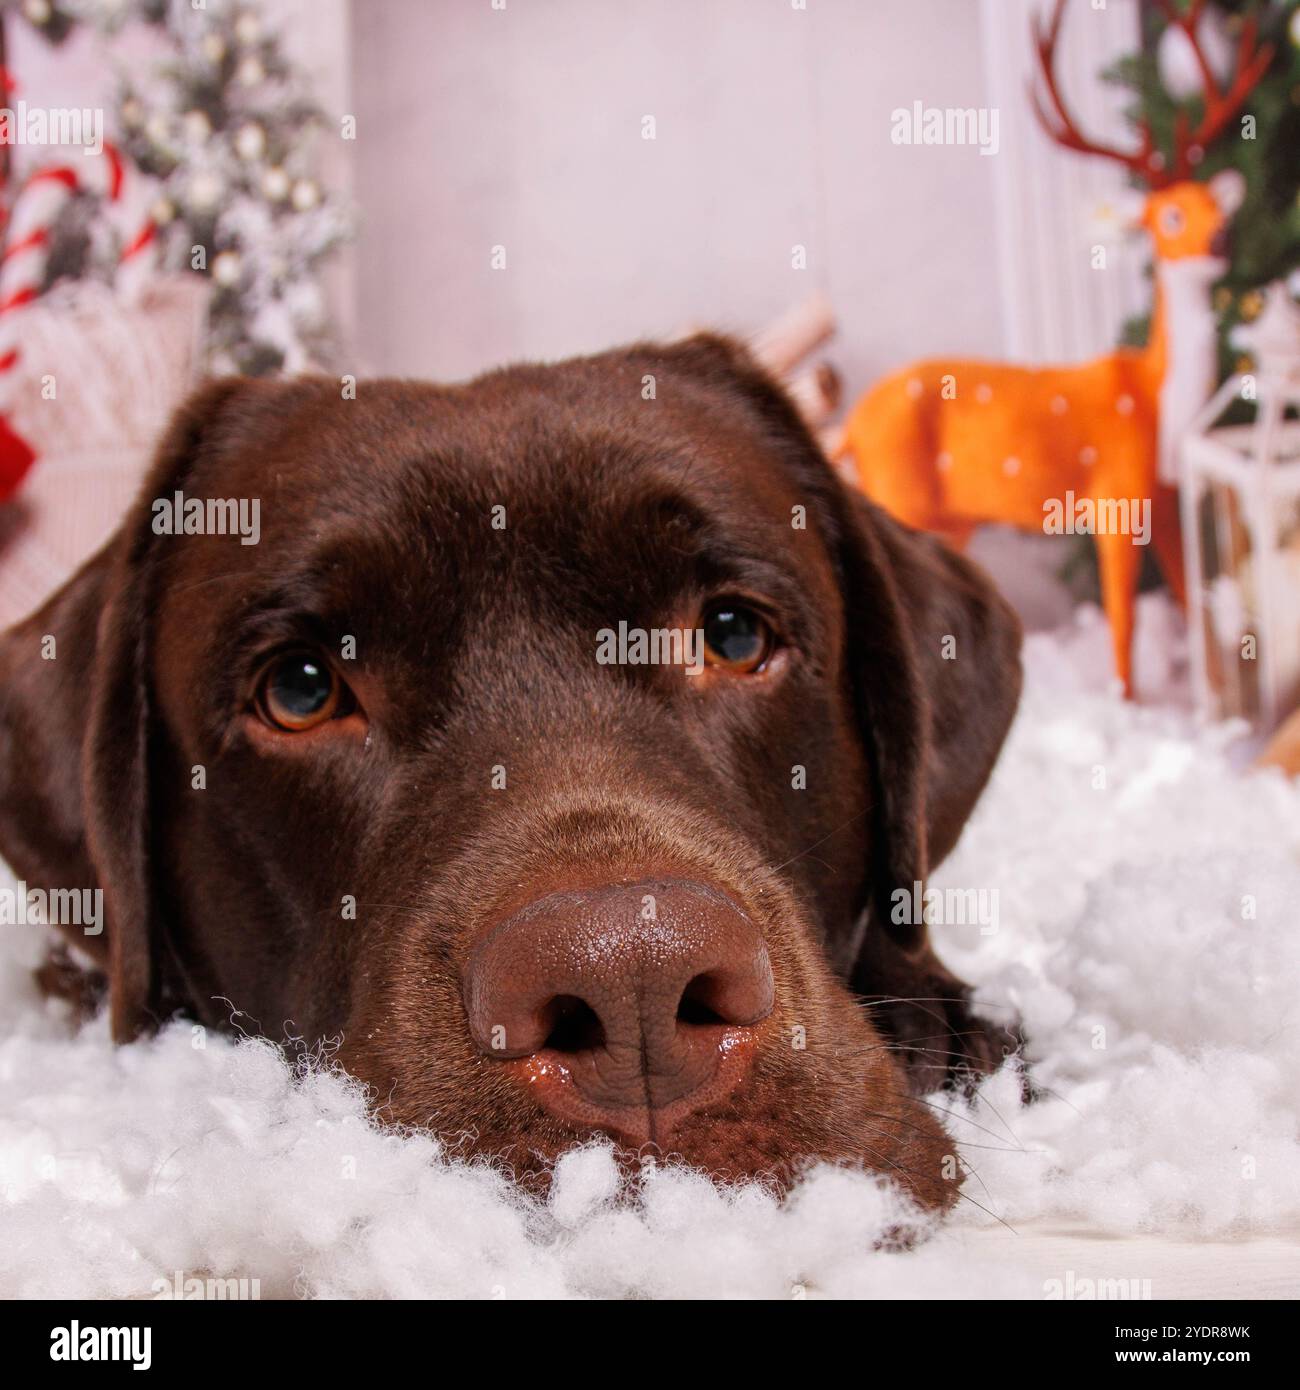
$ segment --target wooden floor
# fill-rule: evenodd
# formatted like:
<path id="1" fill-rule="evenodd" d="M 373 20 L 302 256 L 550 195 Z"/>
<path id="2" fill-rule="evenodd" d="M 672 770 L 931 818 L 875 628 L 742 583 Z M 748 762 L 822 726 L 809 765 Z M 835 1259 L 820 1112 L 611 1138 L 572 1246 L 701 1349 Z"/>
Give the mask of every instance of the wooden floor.
<path id="1" fill-rule="evenodd" d="M 961 1232 L 959 1238 L 971 1254 L 999 1268 L 1028 1274 L 1056 1296 L 1089 1297 L 1088 1280 L 1096 1297 L 1097 1281 L 1107 1281 L 1106 1296 L 1115 1297 L 1115 1280 L 1123 1280 L 1134 1296 L 1158 1299 L 1290 1299 L 1300 1297 L 1300 1231 L 1281 1236 L 1199 1241 L 1148 1236 L 1114 1236 L 1086 1229 L 1047 1224 L 1021 1227 L 1016 1233 L 1002 1228 Z"/>

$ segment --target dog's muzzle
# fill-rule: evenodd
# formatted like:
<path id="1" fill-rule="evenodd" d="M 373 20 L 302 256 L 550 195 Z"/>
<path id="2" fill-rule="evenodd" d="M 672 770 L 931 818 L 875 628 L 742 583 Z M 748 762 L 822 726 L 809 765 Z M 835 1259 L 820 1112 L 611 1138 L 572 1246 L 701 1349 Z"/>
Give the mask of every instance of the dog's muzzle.
<path id="1" fill-rule="evenodd" d="M 569 1123 L 610 1133 L 635 1143 L 661 1142 L 681 1119 L 730 1093 L 748 1070 L 757 1041 L 756 1027 L 773 1011 L 774 979 L 768 951 L 759 929 L 729 896 L 703 883 L 669 880 L 554 892 L 536 901 L 490 930 L 470 955 L 464 986 L 470 1033 L 479 1051 L 506 1064 L 546 1111 Z"/>

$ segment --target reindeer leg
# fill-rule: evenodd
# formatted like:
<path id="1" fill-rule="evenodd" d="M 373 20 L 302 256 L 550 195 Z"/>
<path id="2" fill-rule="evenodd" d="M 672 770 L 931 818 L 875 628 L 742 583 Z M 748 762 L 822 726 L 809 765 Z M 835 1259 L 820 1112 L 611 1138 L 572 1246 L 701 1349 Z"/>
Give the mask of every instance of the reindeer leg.
<path id="1" fill-rule="evenodd" d="M 1169 487 L 1157 487 L 1152 498 L 1152 540 L 1161 571 L 1179 607 L 1186 608 L 1185 570 L 1183 560 L 1181 527 L 1177 491 Z"/>
<path id="2" fill-rule="evenodd" d="M 976 528 L 975 522 L 968 523 L 955 521 L 946 521 L 941 525 L 937 525 L 933 529 L 938 536 L 952 549 L 960 553 L 965 550 Z"/>
<path id="3" fill-rule="evenodd" d="M 1136 590 L 1140 566 L 1140 549 L 1127 534 L 1106 533 L 1095 536 L 1097 551 L 1102 602 L 1111 632 L 1116 672 L 1121 680 L 1126 698 L 1133 699 L 1132 672 L 1132 645 L 1135 623 Z"/>

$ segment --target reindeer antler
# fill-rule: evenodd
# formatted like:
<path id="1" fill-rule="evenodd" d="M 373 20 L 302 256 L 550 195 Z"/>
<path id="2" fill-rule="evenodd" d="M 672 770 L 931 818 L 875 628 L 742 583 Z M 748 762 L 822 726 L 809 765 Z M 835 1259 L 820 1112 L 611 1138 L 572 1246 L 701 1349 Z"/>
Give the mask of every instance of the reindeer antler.
<path id="1" fill-rule="evenodd" d="M 1204 87 L 1204 113 L 1195 131 L 1191 131 L 1187 111 L 1180 111 L 1175 122 L 1173 162 L 1168 167 L 1156 147 L 1150 124 L 1145 119 L 1139 122 L 1140 147 L 1131 152 L 1100 144 L 1083 135 L 1066 108 L 1055 78 L 1054 62 L 1066 1 L 1056 0 L 1051 20 L 1045 27 L 1037 18 L 1033 23 L 1034 45 L 1054 115 L 1050 114 L 1031 85 L 1030 93 L 1037 115 L 1048 135 L 1060 144 L 1080 152 L 1094 154 L 1120 162 L 1155 189 L 1189 177 L 1206 150 L 1239 111 L 1268 68 L 1275 54 L 1271 43 L 1258 47 L 1258 22 L 1253 15 L 1243 22 L 1234 78 L 1226 91 L 1221 91 L 1198 38 L 1197 29 L 1207 0 L 1192 0 L 1185 14 L 1173 0 L 1154 0 L 1168 24 L 1181 28 L 1191 45 Z"/>
<path id="2" fill-rule="evenodd" d="M 1168 25 L 1180 27 L 1188 40 L 1201 75 L 1204 91 L 1204 113 L 1195 131 L 1189 131 L 1188 113 L 1180 111 L 1176 122 L 1173 172 L 1174 178 L 1187 178 L 1203 156 L 1206 149 L 1222 132 L 1242 107 L 1267 70 L 1274 56 L 1274 48 L 1270 43 L 1258 48 L 1258 23 L 1254 14 L 1244 20 L 1237 53 L 1235 74 L 1226 92 L 1220 89 L 1199 40 L 1197 29 L 1207 0 L 1193 0 L 1184 14 L 1172 0 L 1155 0 Z"/>
<path id="3" fill-rule="evenodd" d="M 1054 114 L 1049 113 L 1031 82 L 1030 96 L 1037 115 L 1047 134 L 1059 144 L 1085 154 L 1093 154 L 1119 162 L 1154 187 L 1160 187 L 1172 180 L 1156 147 L 1150 124 L 1144 120 L 1139 123 L 1140 147 L 1134 151 L 1127 151 L 1095 142 L 1083 134 L 1067 109 L 1056 80 L 1055 57 L 1066 0 L 1056 0 L 1051 20 L 1045 27 L 1037 16 L 1032 23 L 1034 44 L 1047 94 Z"/>

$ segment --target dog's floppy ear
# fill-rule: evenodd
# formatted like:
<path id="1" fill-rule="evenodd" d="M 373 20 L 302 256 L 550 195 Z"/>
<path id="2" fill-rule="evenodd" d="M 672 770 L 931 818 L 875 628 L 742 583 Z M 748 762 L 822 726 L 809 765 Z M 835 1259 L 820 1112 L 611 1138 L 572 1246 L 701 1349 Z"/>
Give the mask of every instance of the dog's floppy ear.
<path id="1" fill-rule="evenodd" d="M 179 486 L 208 429 L 230 397 L 247 384 L 227 378 L 199 390 L 173 419 L 137 501 L 113 539 L 33 615 L 0 636 L 0 853 L 31 889 L 102 889 L 104 910 L 103 935 L 85 935 L 75 926 L 68 933 L 109 976 L 112 1035 L 121 1042 L 132 1038 L 157 1013 L 156 926 L 149 862 L 149 683 L 151 502 Z"/>
<path id="2" fill-rule="evenodd" d="M 988 779 L 1018 703 L 1021 686 L 1019 619 L 980 569 L 937 539 L 904 526 L 856 493 L 847 499 L 842 554 L 854 689 L 860 723 L 872 754 L 874 819 L 871 910 L 878 924 L 909 954 L 920 954 L 926 946 L 925 922 L 895 921 L 891 905 L 896 890 L 911 891 L 950 852 Z"/>
<path id="3" fill-rule="evenodd" d="M 935 538 L 907 528 L 836 478 L 790 399 L 741 345 L 718 335 L 699 334 L 667 349 L 671 363 L 744 404 L 784 455 L 794 473 L 831 515 L 848 619 L 848 647 L 859 726 L 869 751 L 873 778 L 869 906 L 875 923 L 913 961 L 928 954 L 925 922 L 894 922 L 891 908 L 897 890 L 911 891 L 949 853 L 989 776 L 1016 707 L 1021 685 L 1019 620 L 982 571 Z M 864 949 L 875 950 L 881 943 L 868 934 Z M 872 966 L 853 974 L 869 978 Z"/>

